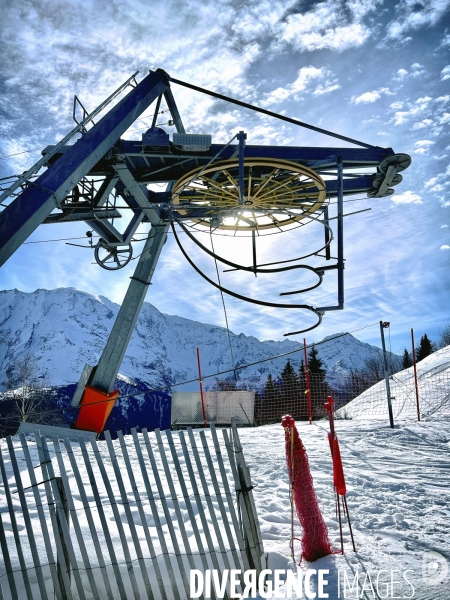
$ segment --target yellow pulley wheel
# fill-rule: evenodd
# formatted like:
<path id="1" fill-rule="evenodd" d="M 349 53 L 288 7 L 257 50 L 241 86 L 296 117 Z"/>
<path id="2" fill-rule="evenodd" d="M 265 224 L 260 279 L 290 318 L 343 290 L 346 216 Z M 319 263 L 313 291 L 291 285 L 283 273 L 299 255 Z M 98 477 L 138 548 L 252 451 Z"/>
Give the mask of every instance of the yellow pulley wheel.
<path id="1" fill-rule="evenodd" d="M 177 181 L 172 192 L 172 202 L 179 214 L 196 224 L 227 230 L 241 231 L 262 230 L 276 228 L 281 229 L 286 226 L 294 224 L 320 210 L 326 198 L 326 187 L 322 178 L 313 170 L 293 162 L 275 159 L 255 159 L 244 160 L 244 182 L 242 199 L 239 192 L 239 161 L 234 159 L 217 162 L 205 168 L 193 170 Z"/>

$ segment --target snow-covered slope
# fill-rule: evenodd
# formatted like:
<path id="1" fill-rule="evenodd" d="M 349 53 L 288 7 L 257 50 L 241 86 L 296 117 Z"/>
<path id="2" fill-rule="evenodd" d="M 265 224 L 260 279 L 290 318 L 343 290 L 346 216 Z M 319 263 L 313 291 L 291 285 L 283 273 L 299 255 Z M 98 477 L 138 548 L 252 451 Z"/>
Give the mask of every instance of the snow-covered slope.
<path id="1" fill-rule="evenodd" d="M 344 554 L 333 554 L 308 564 L 304 559 L 298 568 L 290 557 L 291 513 L 288 475 L 286 469 L 284 430 L 280 424 L 238 430 L 244 453 L 251 472 L 253 492 L 269 569 L 293 570 L 326 569 L 324 595 L 319 594 L 316 572 L 311 579 L 311 597 L 356 599 L 411 598 L 418 600 L 449 600 L 449 577 L 435 559 L 450 559 L 450 546 L 448 534 L 448 508 L 450 500 L 450 473 L 448 467 L 450 423 L 400 423 L 393 431 L 388 424 L 363 421 L 338 421 L 336 425 L 346 477 L 348 503 L 357 552 L 353 552 L 347 522 L 343 523 Z M 307 452 L 315 489 L 334 550 L 340 547 L 339 525 L 336 514 L 331 460 L 327 435 L 328 422 L 316 421 L 311 425 L 305 422 L 296 423 Z M 134 543 L 126 510 L 130 511 L 144 556 L 148 556 L 146 537 L 130 485 L 125 483 L 130 502 L 119 501 L 116 506 L 123 524 L 130 551 L 134 557 Z M 125 436 L 127 451 L 142 503 L 148 502 L 140 471 L 139 461 L 131 436 Z M 106 493 L 102 490 L 102 504 L 116 553 L 122 558 L 122 542 L 114 524 L 116 518 Z M 180 511 L 192 544 L 194 544 L 189 513 L 197 515 L 197 496 L 182 496 L 178 490 Z M 9 547 L 13 547 L 13 536 L 5 493 L 0 488 L 0 510 Z M 91 533 L 84 513 L 85 509 L 78 493 L 73 496 L 84 539 L 89 540 Z M 117 495 L 114 473 L 105 442 L 97 443 Z M 39 469 L 40 459 L 32 438 L 28 445 L 39 482 L 45 479 Z M 16 436 L 12 441 L 21 471 L 26 471 L 20 442 Z M 164 493 L 169 499 L 176 534 L 181 538 L 172 497 L 166 483 Z M 133 597 L 128 571 L 122 563 L 122 574 L 129 597 Z M 48 560 L 42 537 L 37 536 L 42 564 L 47 564 Z M 149 435 L 161 474 L 162 468 L 154 432 Z M 23 531 L 20 503 L 13 493 L 16 518 Z M 30 517 L 39 533 L 37 511 L 33 508 L 34 500 L 30 498 Z M 14 478 L 10 461 L 5 459 L 6 475 L 14 490 Z M 49 450 L 55 472 L 59 474 L 58 464 L 50 441 Z M 149 509 L 146 518 L 155 539 L 154 519 Z M 20 599 L 25 597 L 21 576 L 16 576 Z M 81 474 L 88 493 L 90 482 L 88 472 L 84 468 Z M 22 530 L 23 548 L 29 561 L 28 538 Z M 6 441 L 0 439 L 0 448 L 4 457 L 9 456 Z M 88 545 L 91 565 L 97 564 L 93 546 Z M 300 543 L 296 538 L 294 548 L 296 563 L 300 557 Z M 302 531 L 295 516 L 294 535 L 299 539 Z M 213 529 L 213 523 L 205 502 L 206 523 Z M 105 558 L 109 556 L 104 537 L 100 535 Z M 287 597 L 284 590 L 279 594 L 269 595 L 273 600 Z M 73 442 L 75 458 L 81 462 L 80 451 Z M 6 572 L 0 552 L 0 578 Z M 168 530 L 163 519 L 162 533 L 169 539 Z M 8 587 L 8 579 L 2 577 L 3 590 Z M 173 460 L 169 457 L 169 470 L 174 471 Z M 122 461 L 120 448 L 117 444 L 118 459 Z M 79 599 L 73 583 L 74 600 Z M 201 434 L 210 440 L 210 431 Z M 217 510 L 216 496 L 212 495 L 213 503 Z M 74 528 L 70 529 L 76 547 Z M 25 487 L 30 480 L 24 475 Z M 306 596 L 293 594 L 293 599 Z M 36 587 L 36 578 L 32 578 L 32 585 Z M 91 495 L 89 505 L 95 506 Z M 19 569 L 17 559 L 13 567 Z M 96 580 L 101 586 L 101 575 Z"/>
<path id="2" fill-rule="evenodd" d="M 446 346 L 417 363 L 417 375 L 419 402 L 419 407 L 421 418 L 434 418 L 441 419 L 450 417 L 450 346 Z M 416 391 L 414 379 L 414 366 L 390 376 L 390 387 L 394 420 L 399 419 L 417 420 L 417 406 Z M 374 418 L 388 420 L 388 410 L 385 384 L 384 379 L 367 390 L 338 411 L 338 416 L 346 418 Z"/>
<path id="3" fill-rule="evenodd" d="M 4 378 L 4 372 L 22 354 L 28 350 L 37 358 L 40 371 L 46 374 L 52 385 L 65 385 L 77 382 L 85 362 L 93 365 L 97 363 L 120 306 L 103 297 L 70 288 L 60 288 L 55 290 L 40 289 L 30 294 L 14 290 L 0 292 L 0 383 Z M 149 303 L 144 303 L 138 322 L 120 371 L 121 375 L 130 380 L 138 380 L 152 386 L 164 386 L 196 378 L 197 370 L 195 347 L 200 347 L 203 376 L 227 370 L 232 367 L 227 332 L 225 328 L 161 313 Z M 318 346 L 319 354 L 327 370 L 344 371 L 364 368 L 364 361 L 369 358 L 380 358 L 380 349 L 362 342 L 348 334 Z M 302 348 L 300 343 L 292 341 L 260 341 L 253 336 L 230 334 L 236 366 L 252 363 L 286 352 Z M 269 361 L 238 371 L 239 378 L 266 377 L 268 373 L 278 374 L 285 365 L 287 357 Z M 302 356 L 301 352 L 290 356 L 293 365 L 298 366 Z"/>

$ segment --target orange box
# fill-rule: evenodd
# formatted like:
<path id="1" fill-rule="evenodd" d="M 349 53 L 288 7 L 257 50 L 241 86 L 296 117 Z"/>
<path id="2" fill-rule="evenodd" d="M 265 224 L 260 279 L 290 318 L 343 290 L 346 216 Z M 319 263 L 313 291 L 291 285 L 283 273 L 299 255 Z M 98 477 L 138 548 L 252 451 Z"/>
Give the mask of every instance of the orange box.
<path id="1" fill-rule="evenodd" d="M 101 433 L 119 395 L 119 390 L 114 390 L 110 395 L 87 385 L 81 401 L 81 406 L 79 414 L 75 424 L 76 429 L 88 431 L 93 431 L 99 434 Z"/>

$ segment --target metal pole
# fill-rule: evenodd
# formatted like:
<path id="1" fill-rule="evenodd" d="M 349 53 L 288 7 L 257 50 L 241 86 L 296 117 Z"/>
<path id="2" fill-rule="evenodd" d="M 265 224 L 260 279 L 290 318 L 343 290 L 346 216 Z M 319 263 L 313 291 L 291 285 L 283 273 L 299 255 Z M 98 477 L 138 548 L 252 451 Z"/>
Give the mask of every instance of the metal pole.
<path id="1" fill-rule="evenodd" d="M 330 231 L 328 227 L 329 223 L 329 217 L 328 206 L 326 206 L 324 210 L 324 218 L 325 228 L 324 226 L 325 242 L 326 246 L 325 250 L 325 254 L 326 260 L 330 260 L 331 258 L 331 251 L 329 241 L 330 243 Z"/>
<path id="2" fill-rule="evenodd" d="M 342 310 L 344 303 L 344 258 L 343 225 L 343 187 L 344 183 L 343 178 L 343 166 L 342 157 L 337 157 L 337 167 L 338 179 L 337 183 L 338 193 L 338 202 L 337 206 L 338 210 L 338 224 L 337 241 L 338 263 L 338 305 Z"/>
<path id="3" fill-rule="evenodd" d="M 244 205 L 244 154 L 246 135 L 244 131 L 240 131 L 238 134 L 239 148 L 239 205 Z"/>
<path id="4" fill-rule="evenodd" d="M 311 425 L 312 423 L 312 413 L 311 400 L 310 385 L 308 365 L 307 350 L 306 340 L 304 337 L 304 354 L 305 372 L 305 376 L 306 388 L 305 393 L 307 394 L 307 398 L 308 416 Z"/>
<path id="5" fill-rule="evenodd" d="M 198 367 L 199 380 L 200 392 L 201 402 L 202 412 L 204 427 L 207 427 L 207 425 L 205 407 L 202 380 L 199 349 L 198 347 L 196 348 Z"/>
<path id="6" fill-rule="evenodd" d="M 69 554 L 65 543 L 61 523 L 57 512 L 57 520 L 60 538 L 63 550 L 63 556 L 57 556 L 57 565 L 58 581 L 59 579 L 63 600 L 67 600 L 67 596 L 64 585 L 62 573 L 62 569 L 66 569 L 67 575 L 70 583 L 71 578 L 70 571 L 70 563 Z M 56 482 L 62 503 L 64 509 L 64 513 L 68 528 L 70 525 L 70 513 L 67 498 L 65 494 L 62 477 L 56 477 Z"/>
<path id="7" fill-rule="evenodd" d="M 387 395 L 390 426 L 392 428 L 394 428 L 394 424 L 392 407 L 390 387 L 389 378 L 389 374 L 387 360 L 385 343 L 384 334 L 384 328 L 388 328 L 390 324 L 387 322 L 380 321 L 380 328 L 382 345 L 383 355 L 384 368 L 386 388 Z"/>
<path id="8" fill-rule="evenodd" d="M 420 421 L 421 420 L 420 415 L 419 396 L 418 385 L 416 365 L 416 357 L 415 350 L 414 333 L 413 328 L 411 328 L 412 351 L 413 364 L 414 370 L 415 389 L 416 397 L 417 413 L 418 421 Z"/>

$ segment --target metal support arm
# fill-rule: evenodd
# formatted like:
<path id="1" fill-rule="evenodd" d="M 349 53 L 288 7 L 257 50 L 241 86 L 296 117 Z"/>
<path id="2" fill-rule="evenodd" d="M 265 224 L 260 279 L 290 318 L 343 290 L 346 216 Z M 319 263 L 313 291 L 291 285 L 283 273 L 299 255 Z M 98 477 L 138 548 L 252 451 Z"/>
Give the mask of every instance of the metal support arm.
<path id="1" fill-rule="evenodd" d="M 62 201 L 75 186 L 95 165 L 145 110 L 168 87 L 167 76 L 163 70 L 151 73 L 145 78 L 86 134 L 72 146 L 68 147 L 58 160 L 33 182 L 8 206 L 0 213 L 0 267 L 12 255 L 29 236 Z"/>
<path id="2" fill-rule="evenodd" d="M 93 376 L 89 384 L 93 388 L 109 394 L 113 389 L 116 378 L 143 303 L 155 269 L 162 248 L 166 240 L 169 224 L 160 223 L 152 228 L 122 304 L 104 350 L 97 366 L 93 372 Z"/>

